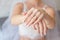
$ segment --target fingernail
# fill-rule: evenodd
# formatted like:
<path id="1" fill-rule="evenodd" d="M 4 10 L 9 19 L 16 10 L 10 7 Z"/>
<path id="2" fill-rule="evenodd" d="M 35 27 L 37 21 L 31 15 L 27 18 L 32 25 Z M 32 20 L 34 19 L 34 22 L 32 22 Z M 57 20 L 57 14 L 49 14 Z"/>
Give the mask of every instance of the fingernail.
<path id="1" fill-rule="evenodd" d="M 28 25 L 25 26 L 28 27 Z"/>
<path id="2" fill-rule="evenodd" d="M 45 36 L 43 35 L 45 34 L 41 33 L 41 37 Z"/>
<path id="3" fill-rule="evenodd" d="M 27 28 L 29 25 L 26 24 Z"/>
<path id="4" fill-rule="evenodd" d="M 25 11 L 24 15 L 28 14 L 26 13 Z"/>
<path id="5" fill-rule="evenodd" d="M 25 25 L 27 25 L 26 21 L 25 23 L 24 21 Z"/>
<path id="6" fill-rule="evenodd" d="M 26 22 L 23 23 L 26 25 Z"/>
<path id="7" fill-rule="evenodd" d="M 46 35 L 46 32 L 43 34 Z"/>
<path id="8" fill-rule="evenodd" d="M 31 26 L 29 24 L 26 25 Z"/>

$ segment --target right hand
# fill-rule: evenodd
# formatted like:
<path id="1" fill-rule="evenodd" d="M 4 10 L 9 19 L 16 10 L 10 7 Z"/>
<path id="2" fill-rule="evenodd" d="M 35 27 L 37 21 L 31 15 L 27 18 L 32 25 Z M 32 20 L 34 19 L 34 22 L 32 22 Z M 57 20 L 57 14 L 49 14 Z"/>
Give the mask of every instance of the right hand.
<path id="1" fill-rule="evenodd" d="M 27 14 L 25 16 L 25 21 L 23 22 L 27 23 L 25 24 L 29 26 L 38 22 L 40 21 L 38 20 L 42 20 L 43 16 L 42 12 L 41 14 L 39 10 L 40 9 L 31 8 L 27 13 L 26 11 Z"/>

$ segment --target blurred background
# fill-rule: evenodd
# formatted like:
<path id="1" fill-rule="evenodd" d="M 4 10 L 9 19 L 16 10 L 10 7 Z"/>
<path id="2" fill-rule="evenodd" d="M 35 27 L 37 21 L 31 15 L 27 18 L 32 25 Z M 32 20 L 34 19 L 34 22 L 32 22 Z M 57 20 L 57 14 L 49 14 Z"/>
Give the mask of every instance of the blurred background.
<path id="1" fill-rule="evenodd" d="M 0 0 L 0 29 L 3 23 L 8 17 L 11 11 L 10 8 L 11 10 L 11 6 L 14 1 L 16 2 L 16 0 Z M 60 33 L 59 29 L 60 31 L 60 0 L 44 0 L 45 3 L 47 3 L 56 9 L 57 13 L 56 12 L 57 18 L 56 16 L 57 22 L 58 32 Z M 60 38 L 60 36 L 57 37 L 57 39 L 59 37 Z M 21 1 L 23 0 L 19 0 Z M 60 35 L 60 34 L 59 33 L 59 35 Z M 59 39 L 58 39 L 58 40 L 59 40 Z"/>

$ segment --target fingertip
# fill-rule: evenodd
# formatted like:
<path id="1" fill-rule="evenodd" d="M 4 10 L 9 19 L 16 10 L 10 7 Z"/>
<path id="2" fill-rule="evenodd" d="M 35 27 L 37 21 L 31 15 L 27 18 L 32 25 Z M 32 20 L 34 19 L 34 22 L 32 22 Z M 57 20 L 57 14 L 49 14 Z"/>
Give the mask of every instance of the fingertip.
<path id="1" fill-rule="evenodd" d="M 26 16 L 27 13 L 28 12 L 24 12 Z"/>
<path id="2" fill-rule="evenodd" d="M 44 36 L 41 32 L 41 37 L 43 37 Z"/>
<path id="3" fill-rule="evenodd" d="M 44 34 L 46 37 L 46 32 Z"/>
<path id="4" fill-rule="evenodd" d="M 32 24 L 27 24 L 29 26 Z"/>
<path id="5" fill-rule="evenodd" d="M 34 10 L 35 8 L 32 7 L 30 10 Z"/>

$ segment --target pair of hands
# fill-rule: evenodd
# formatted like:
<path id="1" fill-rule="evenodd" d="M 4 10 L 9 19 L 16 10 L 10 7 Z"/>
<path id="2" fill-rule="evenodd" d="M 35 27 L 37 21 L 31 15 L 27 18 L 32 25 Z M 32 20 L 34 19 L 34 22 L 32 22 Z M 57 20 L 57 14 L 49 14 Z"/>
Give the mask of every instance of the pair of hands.
<path id="1" fill-rule="evenodd" d="M 37 32 L 40 33 L 41 37 L 42 36 L 46 35 L 47 31 L 47 28 L 46 23 L 44 19 L 44 13 L 41 13 L 38 9 L 32 8 L 27 12 L 25 12 L 27 13 L 23 15 L 25 15 L 24 23 L 25 21 L 26 25 L 31 26 L 33 26 L 35 30 L 39 31 Z"/>

